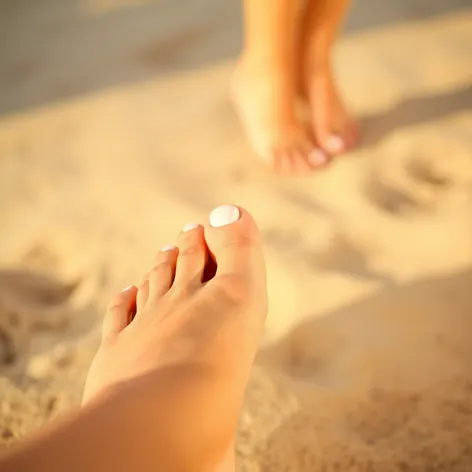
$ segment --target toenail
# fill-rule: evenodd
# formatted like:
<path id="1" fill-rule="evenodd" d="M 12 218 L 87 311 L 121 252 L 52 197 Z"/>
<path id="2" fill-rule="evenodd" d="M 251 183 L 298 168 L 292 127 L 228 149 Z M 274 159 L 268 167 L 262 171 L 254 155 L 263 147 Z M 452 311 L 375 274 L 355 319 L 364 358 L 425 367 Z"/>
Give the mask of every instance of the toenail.
<path id="1" fill-rule="evenodd" d="M 344 142 L 340 135 L 331 135 L 327 140 L 325 144 L 325 147 L 327 151 L 334 154 L 337 153 L 341 152 L 344 148 Z"/>
<path id="2" fill-rule="evenodd" d="M 197 228 L 201 225 L 194 223 L 189 223 L 185 225 L 182 230 L 183 232 L 187 232 Z"/>
<path id="3" fill-rule="evenodd" d="M 240 215 L 240 211 L 236 206 L 230 205 L 224 205 L 216 208 L 212 211 L 209 218 L 210 224 L 213 227 L 220 227 L 231 224 L 235 222 L 239 219 Z"/>
<path id="4" fill-rule="evenodd" d="M 133 285 L 129 285 L 131 286 L 128 286 L 120 291 L 125 292 L 126 292 L 133 288 Z"/>
<path id="5" fill-rule="evenodd" d="M 328 160 L 327 156 L 322 150 L 318 149 L 314 149 L 308 156 L 309 163 L 313 165 L 314 166 L 320 166 L 326 164 L 327 160 Z"/>
<path id="6" fill-rule="evenodd" d="M 172 245 L 167 245 L 163 247 L 162 247 L 160 251 L 160 252 L 164 252 L 169 251 L 176 249 L 176 246 Z"/>

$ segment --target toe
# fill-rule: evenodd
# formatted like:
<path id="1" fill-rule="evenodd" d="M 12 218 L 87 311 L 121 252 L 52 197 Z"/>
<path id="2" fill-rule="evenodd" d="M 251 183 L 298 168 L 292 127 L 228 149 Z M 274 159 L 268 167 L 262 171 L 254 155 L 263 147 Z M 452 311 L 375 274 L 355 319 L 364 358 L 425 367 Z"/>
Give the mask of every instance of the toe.
<path id="1" fill-rule="evenodd" d="M 359 141 L 359 130 L 356 123 L 355 123 L 350 120 L 346 123 L 344 135 L 347 149 L 352 149 L 356 147 L 358 145 Z"/>
<path id="2" fill-rule="evenodd" d="M 274 162 L 275 170 L 279 173 L 283 175 L 290 175 L 292 172 L 292 160 L 290 155 L 287 149 L 279 149 L 274 152 Z"/>
<path id="3" fill-rule="evenodd" d="M 292 151 L 292 155 L 294 171 L 298 174 L 306 174 L 311 171 L 311 167 L 309 163 L 306 155 L 301 147 L 295 147 Z"/>
<path id="4" fill-rule="evenodd" d="M 342 153 L 346 150 L 346 144 L 343 136 L 339 134 L 333 133 L 323 139 L 323 146 L 326 152 L 333 156 L 338 155 Z"/>
<path id="5" fill-rule="evenodd" d="M 179 236 L 178 241 L 179 252 L 177 261 L 177 265 L 174 284 L 174 287 L 180 287 L 199 286 L 201 283 L 207 255 L 207 250 L 202 226 L 194 223 L 190 223 L 185 225 Z"/>
<path id="6" fill-rule="evenodd" d="M 327 154 L 325 152 L 318 148 L 313 148 L 308 155 L 308 161 L 310 164 L 312 168 L 319 168 L 324 166 L 328 164 L 329 162 L 329 158 Z"/>
<path id="7" fill-rule="evenodd" d="M 174 279 L 178 254 L 178 247 L 170 245 L 162 248 L 155 259 L 153 268 L 150 272 L 149 281 L 149 300 L 155 300 L 165 295 L 172 286 Z"/>
<path id="8" fill-rule="evenodd" d="M 354 148 L 355 146 L 355 139 L 353 135 L 350 130 L 346 130 L 343 134 L 343 138 L 345 145 L 344 150 L 347 151 L 348 151 Z"/>
<path id="9" fill-rule="evenodd" d="M 247 289 L 254 289 L 264 294 L 266 289 L 265 284 L 266 277 L 264 260 L 262 250 L 260 234 L 252 217 L 247 211 L 232 205 L 225 205 L 215 208 L 210 215 L 209 224 L 205 229 L 205 237 L 208 247 L 216 262 L 217 267 L 215 279 L 229 280 L 230 288 L 237 289 L 241 286 Z"/>
<path id="10" fill-rule="evenodd" d="M 130 286 L 114 296 L 107 309 L 104 317 L 102 329 L 102 339 L 106 339 L 121 332 L 129 323 L 133 312 L 136 306 L 136 302 L 137 288 L 134 286 Z"/>
<path id="11" fill-rule="evenodd" d="M 137 312 L 139 312 L 143 310 L 149 296 L 149 280 L 150 272 L 146 273 L 138 287 L 138 292 L 136 298 L 136 302 Z"/>
<path id="12" fill-rule="evenodd" d="M 321 149 L 330 155 L 335 155 L 330 148 L 333 144 L 330 140 L 332 133 L 330 126 L 331 120 L 331 115 L 327 109 L 327 105 L 322 103 L 318 100 L 317 106 L 312 108 L 312 121 L 313 133 L 315 137 L 316 141 L 319 145 Z"/>
<path id="13" fill-rule="evenodd" d="M 322 167 L 329 163 L 329 156 L 322 150 L 311 142 L 309 141 L 304 141 L 300 143 L 300 152 L 302 152 L 305 157 L 305 160 L 310 168 L 310 170 Z"/>
<path id="14" fill-rule="evenodd" d="M 336 156 L 345 151 L 345 145 L 343 136 L 335 131 L 332 126 L 334 119 L 331 109 L 331 104 L 324 101 L 320 103 L 320 100 L 318 100 L 317 106 L 313 108 L 312 121 L 313 131 L 317 142 L 322 150 L 329 156 Z"/>

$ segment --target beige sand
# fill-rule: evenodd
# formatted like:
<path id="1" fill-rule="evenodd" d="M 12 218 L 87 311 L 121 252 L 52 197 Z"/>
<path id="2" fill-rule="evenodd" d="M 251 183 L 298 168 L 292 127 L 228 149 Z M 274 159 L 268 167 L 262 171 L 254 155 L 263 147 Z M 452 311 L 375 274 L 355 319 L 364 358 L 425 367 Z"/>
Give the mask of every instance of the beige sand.
<path id="1" fill-rule="evenodd" d="M 472 27 L 472 10 L 441 11 L 442 1 L 387 2 L 396 22 L 374 21 L 386 11 L 361 2 L 353 17 L 356 21 L 339 44 L 336 56 L 342 87 L 351 106 L 362 119 L 366 135 L 365 146 L 322 173 L 302 179 L 282 180 L 255 166 L 227 100 L 226 90 L 238 44 L 239 26 L 238 1 L 81 1 L 43 0 L 35 2 L 3 2 L 0 23 L 0 232 L 0 434 L 4 444 L 25 436 L 44 422 L 78 403 L 87 366 L 96 348 L 102 310 L 111 292 L 137 281 L 154 251 L 173 240 L 182 223 L 203 218 L 217 203 L 236 202 L 249 208 L 259 221 L 266 245 L 271 303 L 266 335 L 249 388 L 237 444 L 241 471 L 472 471 Z M 438 14 L 420 18 L 412 15 L 429 9 Z"/>

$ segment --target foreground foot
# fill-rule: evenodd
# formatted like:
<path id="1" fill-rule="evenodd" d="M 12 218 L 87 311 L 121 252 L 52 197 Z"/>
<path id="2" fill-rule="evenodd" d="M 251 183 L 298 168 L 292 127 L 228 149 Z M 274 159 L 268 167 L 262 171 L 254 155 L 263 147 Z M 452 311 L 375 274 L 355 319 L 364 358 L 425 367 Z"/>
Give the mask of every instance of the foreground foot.
<path id="1" fill-rule="evenodd" d="M 297 174 L 309 172 L 315 168 L 324 166 L 328 161 L 327 157 L 321 150 L 316 147 L 314 141 L 297 118 L 295 110 L 295 97 L 289 74 L 283 71 L 271 70 L 262 70 L 257 66 L 252 67 L 247 61 L 242 61 L 235 73 L 233 87 L 233 100 L 246 134 L 254 150 L 265 162 L 270 164 L 276 171 L 285 174 Z"/>
<path id="2" fill-rule="evenodd" d="M 162 249 L 157 255 L 151 270 L 139 286 L 126 289 L 115 297 L 105 314 L 102 343 L 90 369 L 84 394 L 84 404 L 114 388 L 139 385 L 143 379 L 149 379 L 156 399 L 155 410 L 148 413 L 165 420 L 163 427 L 170 454 L 178 452 L 172 460 L 186 462 L 174 470 L 204 470 L 210 463 L 213 470 L 230 470 L 235 466 L 232 445 L 245 389 L 263 327 L 267 307 L 265 271 L 259 233 L 250 215 L 238 207 L 222 206 L 213 211 L 208 225 L 186 225 L 178 237 L 177 247 L 169 246 Z"/>

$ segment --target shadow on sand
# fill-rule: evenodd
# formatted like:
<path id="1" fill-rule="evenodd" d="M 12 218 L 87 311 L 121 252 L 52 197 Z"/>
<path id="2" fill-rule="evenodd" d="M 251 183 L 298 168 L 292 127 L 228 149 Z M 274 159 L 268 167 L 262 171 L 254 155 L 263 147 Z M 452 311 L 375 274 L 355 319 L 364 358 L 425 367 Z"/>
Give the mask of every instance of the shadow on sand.
<path id="1" fill-rule="evenodd" d="M 259 362 L 288 380 L 299 397 L 299 410 L 279 427 L 260 448 L 261 471 L 268 472 L 295 470 L 302 472 L 315 470 L 402 471 L 428 472 L 432 470 L 467 471 L 472 463 L 472 271 L 468 270 L 456 275 L 427 279 L 404 286 L 389 286 L 375 296 L 323 316 L 306 321 L 289 332 L 284 339 L 260 353 Z"/>
<path id="2" fill-rule="evenodd" d="M 360 118 L 360 125 L 363 132 L 363 143 L 367 146 L 371 146 L 375 145 L 387 135 L 395 130 L 439 119 L 445 116 L 465 111 L 472 110 L 472 84 L 468 86 L 442 94 L 438 94 L 417 98 L 411 98 L 403 101 L 393 108 L 385 112 Z"/>

